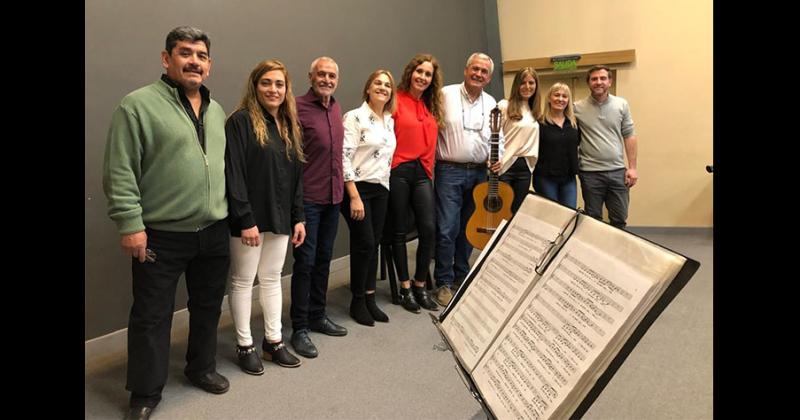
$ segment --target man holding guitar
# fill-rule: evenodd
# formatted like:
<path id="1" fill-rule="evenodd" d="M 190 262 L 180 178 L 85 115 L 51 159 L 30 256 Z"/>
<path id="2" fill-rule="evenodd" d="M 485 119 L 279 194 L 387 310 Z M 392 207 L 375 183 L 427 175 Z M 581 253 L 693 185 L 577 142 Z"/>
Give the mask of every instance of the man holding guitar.
<path id="1" fill-rule="evenodd" d="M 476 185 L 487 180 L 487 161 L 489 157 L 489 140 L 491 136 L 489 117 L 496 104 L 496 100 L 482 89 L 490 82 L 494 67 L 492 59 L 484 53 L 473 53 L 467 61 L 464 73 L 464 82 L 442 87 L 445 113 L 445 126 L 439 130 L 437 144 L 434 182 L 436 198 L 436 248 L 435 263 L 436 301 L 445 307 L 452 298 L 452 289 L 457 288 L 469 272 L 469 258 L 473 247 L 468 243 L 465 232 L 467 223 L 474 210 L 473 190 Z"/>
<path id="2" fill-rule="evenodd" d="M 491 131 L 488 181 L 476 185 L 473 190 L 473 201 L 475 209 L 468 221 L 465 232 L 468 243 L 475 248 L 483 250 L 502 220 L 510 220 L 512 216 L 512 206 L 515 200 L 514 189 L 507 183 L 501 180 L 495 168 L 500 165 L 499 158 L 499 151 L 501 119 L 501 109 L 497 107 L 490 112 L 490 125 Z"/>

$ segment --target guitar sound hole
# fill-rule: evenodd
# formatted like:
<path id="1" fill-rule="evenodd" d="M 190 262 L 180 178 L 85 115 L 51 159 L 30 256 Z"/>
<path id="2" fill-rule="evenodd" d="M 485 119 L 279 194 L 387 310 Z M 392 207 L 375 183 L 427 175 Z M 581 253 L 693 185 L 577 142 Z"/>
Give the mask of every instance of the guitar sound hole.
<path id="1" fill-rule="evenodd" d="M 487 196 L 484 200 L 483 204 L 485 209 L 489 212 L 495 213 L 499 211 L 503 206 L 502 200 L 499 196 L 493 198 Z"/>

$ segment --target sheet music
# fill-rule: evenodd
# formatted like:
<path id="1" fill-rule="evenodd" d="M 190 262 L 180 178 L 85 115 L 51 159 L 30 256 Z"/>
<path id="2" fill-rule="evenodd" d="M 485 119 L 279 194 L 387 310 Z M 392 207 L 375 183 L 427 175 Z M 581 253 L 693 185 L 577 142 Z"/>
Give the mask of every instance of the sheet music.
<path id="1" fill-rule="evenodd" d="M 495 232 L 490 238 L 486 245 L 481 251 L 475 262 L 471 267 L 467 277 L 469 277 L 485 258 L 489 250 L 494 242 L 500 237 L 500 233 L 508 222 L 506 219 L 502 219 L 498 225 Z"/>
<path id="2" fill-rule="evenodd" d="M 468 371 L 472 370 L 524 293 L 528 290 L 536 276 L 535 267 L 553 239 L 559 234 L 561 227 L 546 223 L 524 212 L 520 212 L 514 218 L 497 245 L 487 257 L 480 271 L 475 276 L 459 301 L 457 306 L 442 323 L 443 329 L 452 343 L 454 349 Z"/>
<path id="3" fill-rule="evenodd" d="M 616 369 L 638 339 L 699 266 L 696 262 L 623 230 L 618 229 L 531 193 L 504 231 L 491 239 L 497 241 L 492 249 L 482 253 L 483 262 L 470 273 L 465 284 L 440 318 L 442 334 L 474 386 L 479 401 L 498 418 L 567 418 L 574 414 L 581 415 L 591 403 Z"/>
<path id="4" fill-rule="evenodd" d="M 521 418 L 530 419 L 549 418 L 582 379 L 582 375 L 590 368 L 651 289 L 655 281 L 634 270 L 625 263 L 573 238 L 564 247 L 505 328 L 473 372 L 473 376 L 487 403 L 499 418 Z"/>

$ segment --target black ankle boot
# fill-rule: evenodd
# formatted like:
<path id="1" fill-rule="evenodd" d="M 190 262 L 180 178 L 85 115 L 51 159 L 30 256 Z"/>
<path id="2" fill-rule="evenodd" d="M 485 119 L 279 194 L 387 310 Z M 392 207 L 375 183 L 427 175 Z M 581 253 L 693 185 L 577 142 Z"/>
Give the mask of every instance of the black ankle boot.
<path id="1" fill-rule="evenodd" d="M 237 343 L 236 350 L 237 357 L 241 369 L 245 372 L 252 375 L 261 375 L 264 373 L 264 369 L 255 347 L 254 345 L 246 346 L 239 346 Z"/>
<path id="2" fill-rule="evenodd" d="M 263 358 L 266 360 L 271 361 L 281 366 L 292 368 L 300 366 L 302 362 L 296 357 L 290 353 L 282 341 L 275 343 L 271 343 L 267 341 L 266 337 L 262 341 Z"/>
<path id="3" fill-rule="evenodd" d="M 375 299 L 375 293 L 366 294 L 366 306 L 370 314 L 374 321 L 381 322 L 389 322 L 389 318 L 377 305 Z"/>
<path id="4" fill-rule="evenodd" d="M 438 306 L 436 302 L 433 301 L 424 286 L 422 287 L 413 286 L 412 288 L 414 296 L 417 302 L 421 307 L 431 311 L 438 310 Z"/>
<path id="5" fill-rule="evenodd" d="M 358 323 L 364 325 L 370 326 L 374 326 L 374 321 L 367 308 L 366 303 L 365 297 L 356 297 L 354 296 L 351 302 L 350 309 L 350 316 Z"/>
<path id="6" fill-rule="evenodd" d="M 411 288 L 404 288 L 400 287 L 400 303 L 403 308 L 413 313 L 420 314 L 420 307 L 411 291 Z"/>

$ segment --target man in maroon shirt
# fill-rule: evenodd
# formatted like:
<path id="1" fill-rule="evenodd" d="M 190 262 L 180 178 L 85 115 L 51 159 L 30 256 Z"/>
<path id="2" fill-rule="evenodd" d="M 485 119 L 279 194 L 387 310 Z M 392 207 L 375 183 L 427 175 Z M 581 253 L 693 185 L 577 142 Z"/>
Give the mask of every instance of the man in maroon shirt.
<path id="1" fill-rule="evenodd" d="M 308 358 L 318 357 L 318 351 L 308 336 L 308 330 L 334 336 L 345 336 L 348 330 L 336 324 L 327 317 L 325 309 L 331 258 L 339 220 L 339 209 L 343 196 L 343 168 L 342 164 L 344 131 L 341 108 L 332 96 L 338 84 L 338 66 L 334 60 L 328 57 L 319 57 L 312 62 L 309 73 L 311 87 L 307 93 L 296 98 L 298 117 L 303 129 L 304 152 L 307 160 L 303 175 L 304 207 L 306 218 L 306 238 L 303 244 L 293 250 L 294 261 L 291 288 L 292 302 L 290 308 L 293 330 L 291 342 L 297 353 Z"/>

